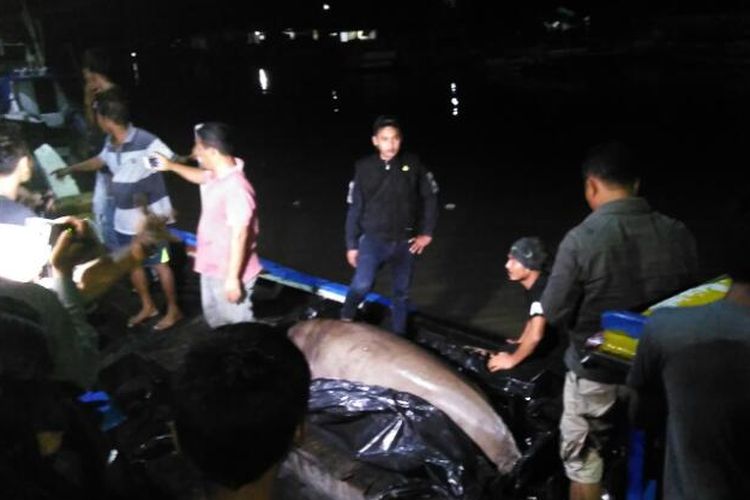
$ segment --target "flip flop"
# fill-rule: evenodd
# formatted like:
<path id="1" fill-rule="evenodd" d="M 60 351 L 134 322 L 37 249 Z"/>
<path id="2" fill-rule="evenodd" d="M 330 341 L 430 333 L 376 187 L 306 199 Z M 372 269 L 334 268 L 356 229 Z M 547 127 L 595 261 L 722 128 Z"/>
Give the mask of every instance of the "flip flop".
<path id="1" fill-rule="evenodd" d="M 167 330 L 173 327 L 183 319 L 184 318 L 183 314 L 178 317 L 174 321 L 167 325 L 163 325 L 162 322 L 164 319 L 163 317 L 157 324 L 152 327 L 152 330 L 157 331 L 162 331 Z"/>
<path id="2" fill-rule="evenodd" d="M 132 328 L 152 318 L 156 317 L 159 313 L 156 309 L 155 311 L 154 311 L 150 314 L 136 321 L 135 318 L 136 320 L 137 315 L 132 317 L 128 319 L 127 327 Z"/>

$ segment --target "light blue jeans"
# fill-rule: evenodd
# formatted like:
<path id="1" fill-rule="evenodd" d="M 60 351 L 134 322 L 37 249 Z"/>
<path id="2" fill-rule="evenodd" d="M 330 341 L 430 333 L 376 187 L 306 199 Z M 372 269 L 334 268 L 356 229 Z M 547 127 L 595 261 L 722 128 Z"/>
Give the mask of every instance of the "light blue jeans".
<path id="1" fill-rule="evenodd" d="M 96 229 L 102 243 L 111 251 L 117 249 L 119 245 L 116 233 L 114 229 L 115 202 L 112 196 L 106 198 L 105 207 L 101 212 L 96 212 L 94 213 Z"/>

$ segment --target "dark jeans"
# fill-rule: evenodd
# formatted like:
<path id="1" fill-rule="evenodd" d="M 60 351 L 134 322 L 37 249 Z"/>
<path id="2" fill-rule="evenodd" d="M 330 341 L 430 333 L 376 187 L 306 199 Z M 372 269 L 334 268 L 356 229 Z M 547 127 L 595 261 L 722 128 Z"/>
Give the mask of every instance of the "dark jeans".
<path id="1" fill-rule="evenodd" d="M 364 235 L 360 240 L 356 270 L 347 294 L 341 313 L 341 319 L 354 319 L 357 308 L 373 287 L 377 272 L 382 265 L 387 263 L 391 267 L 393 292 L 391 309 L 392 330 L 398 334 L 406 334 L 409 289 L 411 281 L 414 257 L 409 251 L 409 242 L 405 240 L 394 242 L 385 242 L 371 236 Z"/>

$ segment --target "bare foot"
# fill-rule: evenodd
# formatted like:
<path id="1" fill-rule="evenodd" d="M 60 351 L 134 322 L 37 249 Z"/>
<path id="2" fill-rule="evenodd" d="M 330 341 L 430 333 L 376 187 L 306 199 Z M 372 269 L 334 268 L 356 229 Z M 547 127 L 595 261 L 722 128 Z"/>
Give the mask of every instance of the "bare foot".
<path id="1" fill-rule="evenodd" d="M 180 311 L 168 313 L 155 325 L 154 324 L 153 330 L 157 331 L 161 331 L 166 330 L 172 327 L 184 317 Z"/>
<path id="2" fill-rule="evenodd" d="M 145 307 L 140 310 L 138 314 L 130 317 L 127 324 L 128 328 L 131 328 L 142 323 L 143 322 L 158 315 L 158 310 L 154 306 L 150 307 Z"/>

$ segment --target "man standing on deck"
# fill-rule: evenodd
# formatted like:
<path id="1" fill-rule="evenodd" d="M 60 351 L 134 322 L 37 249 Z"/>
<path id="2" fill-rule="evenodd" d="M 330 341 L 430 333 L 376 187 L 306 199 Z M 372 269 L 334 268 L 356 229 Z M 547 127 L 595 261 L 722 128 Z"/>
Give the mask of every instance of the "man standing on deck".
<path id="1" fill-rule="evenodd" d="M 94 103 L 95 114 L 98 125 L 107 135 L 103 148 L 99 155 L 83 162 L 57 170 L 55 175 L 62 176 L 81 171 L 110 171 L 108 194 L 115 206 L 111 222 L 107 216 L 107 223 L 112 223 L 114 241 L 110 240 L 109 229 L 104 231 L 104 242 L 110 249 L 127 247 L 132 242 L 145 218 L 144 210 L 173 222 L 172 205 L 161 173 L 145 165 L 149 155 L 158 154 L 173 156 L 171 149 L 153 134 L 131 124 L 128 104 L 121 90 L 115 87 L 97 94 Z M 167 312 L 152 328 L 157 331 L 165 330 L 175 325 L 183 316 L 178 304 L 173 273 L 169 264 L 169 256 L 166 242 L 160 242 L 152 254 L 144 261 L 144 265 L 155 268 L 165 297 Z M 150 293 L 147 275 L 142 267 L 136 267 L 131 272 L 131 280 L 141 302 L 140 311 L 128 319 L 127 327 L 134 327 L 157 315 L 158 311 Z"/>
<path id="2" fill-rule="evenodd" d="M 568 332 L 570 343 L 565 355 L 567 369 L 563 399 L 564 410 L 560 425 L 561 437 L 561 457 L 570 482 L 570 499 L 600 499 L 604 466 L 597 444 L 601 442 L 600 437 L 612 431 L 604 419 L 614 405 L 624 377 L 604 367 L 583 364 L 586 340 L 601 329 L 600 322 L 601 314 L 608 310 L 638 310 L 692 284 L 697 270 L 697 257 L 694 239 L 683 223 L 653 211 L 645 199 L 637 196 L 639 181 L 635 163 L 629 152 L 620 143 L 609 143 L 593 149 L 583 164 L 585 196 L 592 212 L 583 222 L 568 232 L 560 244 L 541 303 L 548 322 Z"/>
<path id="3" fill-rule="evenodd" d="M 350 184 L 346 222 L 347 262 L 356 269 L 341 312 L 341 319 L 350 321 L 354 319 L 358 306 L 372 289 L 378 269 L 386 262 L 391 267 L 393 292 L 391 318 L 393 331 L 401 336 L 406 333 L 409 289 L 412 276 L 414 256 L 421 254 L 431 242 L 437 216 L 437 185 L 432 175 L 413 154 L 401 154 L 402 131 L 399 122 L 393 117 L 381 116 L 374 121 L 372 142 L 378 152 L 356 162 L 354 179 Z"/>
<path id="4" fill-rule="evenodd" d="M 198 227 L 195 260 L 195 269 L 200 275 L 203 315 L 209 325 L 215 328 L 222 325 L 254 321 L 251 296 L 261 265 L 257 250 L 257 240 L 259 228 L 254 189 L 245 176 L 243 160 L 233 156 L 234 149 L 230 135 L 230 129 L 225 123 L 209 122 L 195 126 L 195 142 L 192 153 L 202 168 L 181 165 L 160 156 L 159 169 L 174 172 L 190 182 L 201 185 L 201 214 Z"/>

